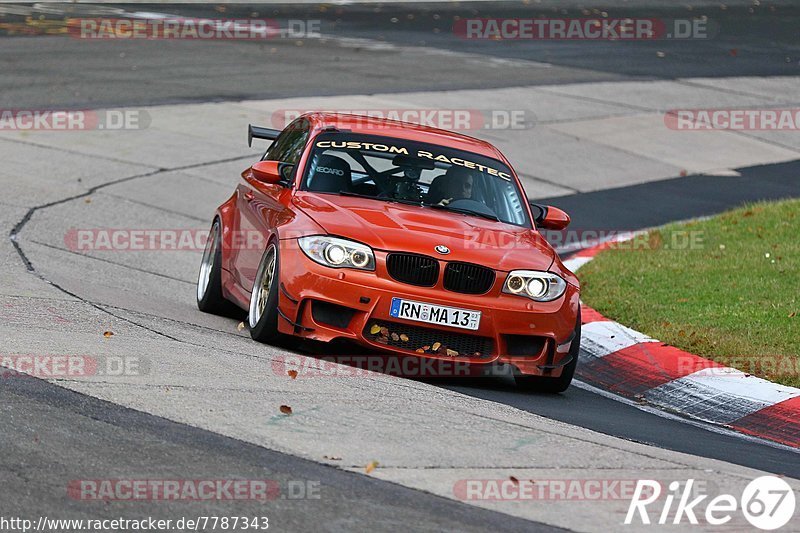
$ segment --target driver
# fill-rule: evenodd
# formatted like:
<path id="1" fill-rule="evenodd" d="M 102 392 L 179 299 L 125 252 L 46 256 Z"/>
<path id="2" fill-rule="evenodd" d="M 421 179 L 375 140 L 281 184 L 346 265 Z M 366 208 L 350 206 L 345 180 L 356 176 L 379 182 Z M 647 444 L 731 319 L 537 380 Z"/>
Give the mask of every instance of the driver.
<path id="1" fill-rule="evenodd" d="M 469 170 L 462 167 L 455 166 L 451 166 L 444 175 L 437 177 L 431 185 L 431 189 L 436 191 L 440 197 L 437 202 L 431 202 L 441 205 L 448 205 L 450 202 L 461 199 L 471 199 L 472 197 L 474 179 L 472 174 Z"/>

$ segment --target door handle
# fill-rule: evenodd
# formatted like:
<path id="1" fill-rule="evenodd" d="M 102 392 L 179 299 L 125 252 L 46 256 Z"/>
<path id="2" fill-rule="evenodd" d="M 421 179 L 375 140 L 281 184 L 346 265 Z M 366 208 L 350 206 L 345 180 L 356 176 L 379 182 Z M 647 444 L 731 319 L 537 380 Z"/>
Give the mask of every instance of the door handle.
<path id="1" fill-rule="evenodd" d="M 253 200 L 255 197 L 254 193 L 250 191 L 246 191 L 244 194 L 244 196 L 246 200 Z"/>

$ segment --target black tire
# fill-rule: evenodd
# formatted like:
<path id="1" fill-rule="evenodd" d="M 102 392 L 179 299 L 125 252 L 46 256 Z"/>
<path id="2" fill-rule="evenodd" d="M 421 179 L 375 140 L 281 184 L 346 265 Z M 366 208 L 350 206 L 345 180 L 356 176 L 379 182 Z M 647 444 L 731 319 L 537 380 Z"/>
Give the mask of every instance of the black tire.
<path id="1" fill-rule="evenodd" d="M 283 337 L 278 331 L 278 288 L 280 281 L 279 273 L 280 263 L 277 243 L 273 240 L 266 248 L 259 265 L 252 290 L 248 314 L 248 321 L 251 337 L 258 342 L 267 343 L 275 343 Z M 259 294 L 255 291 L 262 289 L 264 282 L 264 275 L 268 273 L 270 261 L 274 261 L 268 292 L 264 301 L 263 309 L 257 312 Z"/>
<path id="2" fill-rule="evenodd" d="M 564 367 L 559 377 L 528 376 L 522 375 L 515 375 L 515 382 L 518 387 L 524 390 L 532 392 L 551 393 L 560 393 L 566 391 L 569 387 L 572 381 L 577 367 L 580 350 L 581 334 L 581 315 L 579 310 L 577 318 L 577 322 L 575 330 L 575 336 L 570 347 L 569 355 L 572 357 L 571 361 Z"/>
<path id="3" fill-rule="evenodd" d="M 198 277 L 196 297 L 198 307 L 202 312 L 226 316 L 230 316 L 237 308 L 230 302 L 225 299 L 222 293 L 221 267 L 222 261 L 221 228 L 219 219 L 215 219 L 210 230 Z"/>

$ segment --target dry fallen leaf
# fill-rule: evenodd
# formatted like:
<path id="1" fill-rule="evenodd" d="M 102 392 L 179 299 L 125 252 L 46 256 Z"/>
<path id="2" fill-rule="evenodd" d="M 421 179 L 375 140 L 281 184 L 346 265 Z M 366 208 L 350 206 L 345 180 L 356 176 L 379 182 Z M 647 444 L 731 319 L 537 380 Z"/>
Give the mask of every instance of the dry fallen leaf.
<path id="1" fill-rule="evenodd" d="M 370 462 L 365 468 L 365 472 L 368 474 L 372 472 L 377 467 L 379 463 L 376 461 L 370 461 Z"/>
<path id="2" fill-rule="evenodd" d="M 792 318 L 796 316 L 797 313 L 795 312 L 791 312 L 788 316 L 788 318 Z"/>
<path id="3" fill-rule="evenodd" d="M 287 372 L 288 376 L 292 379 L 296 379 L 298 375 L 298 372 L 295 370 L 288 370 Z"/>
<path id="4" fill-rule="evenodd" d="M 286 415 L 291 415 L 292 413 L 292 409 L 290 406 L 286 405 L 281 405 L 280 408 L 280 412 Z"/>
<path id="5" fill-rule="evenodd" d="M 417 354 L 418 353 L 425 353 L 425 350 L 421 348 L 417 348 L 419 349 L 415 350 Z"/>
<path id="6" fill-rule="evenodd" d="M 509 479 L 515 484 L 519 484 L 519 480 L 515 477 L 514 476 L 510 476 Z"/>
<path id="7" fill-rule="evenodd" d="M 237 325 L 237 331 L 241 332 L 245 327 L 245 325 L 243 321 Z"/>
<path id="8" fill-rule="evenodd" d="M 409 340 L 409 337 L 405 334 L 401 334 L 399 337 L 401 341 L 406 342 L 410 341 Z"/>
<path id="9" fill-rule="evenodd" d="M 396 333 L 392 333 L 391 335 L 391 339 L 394 341 L 396 341 L 400 340 L 400 336 Z"/>
<path id="10" fill-rule="evenodd" d="M 370 330 L 370 334 L 375 335 L 379 333 L 381 329 L 381 328 L 379 325 L 375 324 L 371 326 Z"/>
<path id="11" fill-rule="evenodd" d="M 386 337 L 388 338 L 389 334 L 389 332 L 388 328 L 384 327 L 381 327 L 379 331 L 380 331 L 381 336 Z"/>
<path id="12" fill-rule="evenodd" d="M 332 456 L 324 455 L 323 458 L 324 459 L 337 461 L 343 459 L 339 456 Z"/>
<path id="13" fill-rule="evenodd" d="M 431 350 L 435 352 L 436 351 L 438 351 L 441 346 L 441 344 L 440 342 L 436 342 L 431 346 Z"/>
<path id="14" fill-rule="evenodd" d="M 103 334 L 103 335 L 105 338 L 109 338 L 113 336 L 114 334 L 113 332 L 109 331 L 105 331 Z"/>
<path id="15" fill-rule="evenodd" d="M 447 349 L 446 348 L 446 352 L 447 356 L 451 357 L 455 357 L 459 355 L 459 352 L 455 350 Z"/>

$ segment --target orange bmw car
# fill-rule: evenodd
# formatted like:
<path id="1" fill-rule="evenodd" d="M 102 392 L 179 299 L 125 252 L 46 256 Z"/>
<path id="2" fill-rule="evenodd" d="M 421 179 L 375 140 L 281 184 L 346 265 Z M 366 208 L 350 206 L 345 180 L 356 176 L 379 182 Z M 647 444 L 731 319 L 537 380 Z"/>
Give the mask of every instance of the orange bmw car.
<path id="1" fill-rule="evenodd" d="M 518 176 L 504 156 L 488 142 L 443 130 L 365 116 L 309 112 L 281 131 L 250 126 L 249 137 L 273 141 L 261 160 L 244 171 L 233 195 L 217 209 L 202 260 L 197 289 L 197 304 L 201 311 L 224 314 L 233 304 L 246 311 L 252 339 L 270 343 L 285 335 L 322 341 L 350 340 L 380 352 L 413 357 L 463 361 L 475 369 L 509 365 L 519 386 L 552 393 L 567 390 L 576 368 L 581 337 L 579 283 L 538 230 L 566 228 L 570 218 L 560 209 L 528 203 Z"/>

